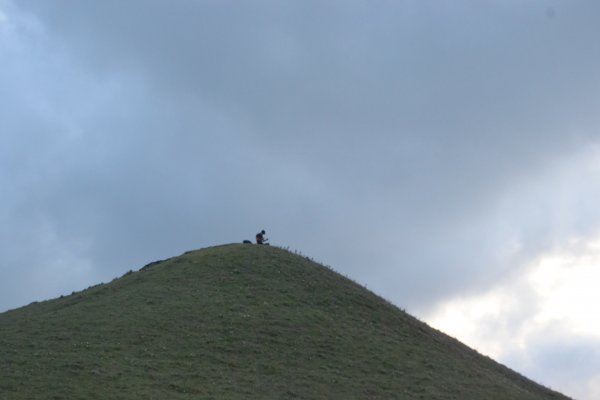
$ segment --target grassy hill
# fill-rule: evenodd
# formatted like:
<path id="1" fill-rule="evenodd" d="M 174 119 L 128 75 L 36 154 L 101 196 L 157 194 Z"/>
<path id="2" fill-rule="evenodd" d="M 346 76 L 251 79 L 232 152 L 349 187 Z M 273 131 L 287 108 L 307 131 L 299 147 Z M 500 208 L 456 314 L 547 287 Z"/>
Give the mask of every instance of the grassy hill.
<path id="1" fill-rule="evenodd" d="M 536 384 L 417 320 L 355 283 L 308 259 L 274 247 L 250 245 L 227 245 L 190 252 L 178 257 L 152 264 L 106 284 L 99 285 L 78 293 L 0 314 L 0 399 L 392 399 L 524 399 L 567 399 L 561 395 Z"/>

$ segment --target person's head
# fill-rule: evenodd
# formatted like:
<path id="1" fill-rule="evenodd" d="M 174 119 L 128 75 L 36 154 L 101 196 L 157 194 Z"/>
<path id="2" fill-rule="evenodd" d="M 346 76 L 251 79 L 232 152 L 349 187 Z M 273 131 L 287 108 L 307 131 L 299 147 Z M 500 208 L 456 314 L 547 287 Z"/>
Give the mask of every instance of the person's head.
<path id="1" fill-rule="evenodd" d="M 261 230 L 261 234 L 265 235 L 264 234 L 266 233 L 265 230 Z"/>

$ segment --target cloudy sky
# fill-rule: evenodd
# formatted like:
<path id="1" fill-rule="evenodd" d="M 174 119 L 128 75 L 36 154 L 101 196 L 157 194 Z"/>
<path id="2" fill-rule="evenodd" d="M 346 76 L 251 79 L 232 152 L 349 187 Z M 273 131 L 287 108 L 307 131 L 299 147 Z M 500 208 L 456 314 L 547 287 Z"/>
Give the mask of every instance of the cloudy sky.
<path id="1" fill-rule="evenodd" d="M 414 315 L 547 386 L 583 400 L 600 399 L 600 209 L 600 3 L 595 1 L 537 0 L 390 1 L 328 0 L 277 1 L 157 0 L 0 0 L 0 311 L 79 290 L 154 261 L 197 248 L 249 239 L 262 228 L 274 244 L 297 250 L 335 268 Z"/>

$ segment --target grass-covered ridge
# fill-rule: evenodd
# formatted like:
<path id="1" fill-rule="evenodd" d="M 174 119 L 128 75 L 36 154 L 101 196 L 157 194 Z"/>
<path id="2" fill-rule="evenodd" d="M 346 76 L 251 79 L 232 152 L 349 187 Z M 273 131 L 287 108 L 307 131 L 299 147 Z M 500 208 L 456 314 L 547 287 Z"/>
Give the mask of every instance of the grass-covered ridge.
<path id="1" fill-rule="evenodd" d="M 567 399 L 561 395 L 541 387 L 422 323 L 353 282 L 305 258 L 274 247 L 250 245 L 227 245 L 192 252 L 148 266 L 107 284 L 99 285 L 79 293 L 0 314 L 0 399 L 365 399 Z"/>

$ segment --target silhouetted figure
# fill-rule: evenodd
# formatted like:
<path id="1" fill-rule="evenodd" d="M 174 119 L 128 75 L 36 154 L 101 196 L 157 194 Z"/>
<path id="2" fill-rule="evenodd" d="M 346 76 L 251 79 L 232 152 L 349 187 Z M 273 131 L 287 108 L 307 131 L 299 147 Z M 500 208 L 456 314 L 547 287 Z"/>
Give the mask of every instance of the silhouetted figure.
<path id="1" fill-rule="evenodd" d="M 265 233 L 266 233 L 265 230 L 262 230 L 262 231 L 256 234 L 256 243 L 261 245 L 263 244 L 267 244 L 268 239 L 264 237 Z"/>

